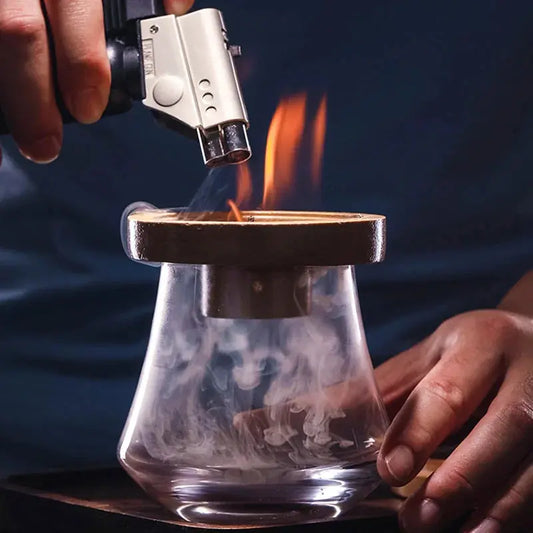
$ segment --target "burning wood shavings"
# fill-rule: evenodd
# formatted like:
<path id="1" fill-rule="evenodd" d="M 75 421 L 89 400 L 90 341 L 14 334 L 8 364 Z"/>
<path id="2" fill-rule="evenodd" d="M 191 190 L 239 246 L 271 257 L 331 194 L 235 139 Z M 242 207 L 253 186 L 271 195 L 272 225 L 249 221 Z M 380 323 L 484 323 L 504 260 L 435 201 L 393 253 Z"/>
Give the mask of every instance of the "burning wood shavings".
<path id="1" fill-rule="evenodd" d="M 230 209 L 230 211 L 228 214 L 228 221 L 232 221 L 234 219 L 239 222 L 243 222 L 244 220 L 242 213 L 236 204 L 233 200 L 227 200 L 227 204 Z"/>

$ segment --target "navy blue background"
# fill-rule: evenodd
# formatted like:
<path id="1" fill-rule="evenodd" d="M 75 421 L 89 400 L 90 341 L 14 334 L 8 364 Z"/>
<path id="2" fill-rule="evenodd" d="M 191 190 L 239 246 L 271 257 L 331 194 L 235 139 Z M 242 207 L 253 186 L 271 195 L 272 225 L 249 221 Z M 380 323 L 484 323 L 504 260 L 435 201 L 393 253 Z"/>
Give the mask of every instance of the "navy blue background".
<path id="1" fill-rule="evenodd" d="M 267 128 L 280 96 L 307 89 L 314 98 L 328 92 L 329 114 L 322 201 L 323 209 L 382 213 L 388 216 L 388 255 L 386 263 L 358 268 L 358 283 L 369 345 L 376 363 L 422 339 L 449 316 L 473 308 L 493 307 L 508 289 L 532 264 L 533 190 L 533 70 L 533 6 L 529 0 L 515 1 L 428 2 L 406 1 L 347 2 L 230 0 L 196 4 L 222 8 L 233 41 L 243 45 L 244 92 L 252 124 L 251 141 L 256 153 L 251 168 L 260 175 Z M 196 145 L 154 125 L 149 113 L 139 108 L 125 116 L 107 119 L 92 127 L 68 126 L 62 157 L 50 166 L 39 167 L 22 160 L 10 140 L 2 139 L 5 158 L 0 179 L 0 473 L 110 463 L 133 395 L 146 347 L 154 301 L 158 270 L 129 262 L 122 252 L 118 230 L 121 212 L 131 201 L 144 200 L 159 206 L 187 205 L 206 175 Z"/>

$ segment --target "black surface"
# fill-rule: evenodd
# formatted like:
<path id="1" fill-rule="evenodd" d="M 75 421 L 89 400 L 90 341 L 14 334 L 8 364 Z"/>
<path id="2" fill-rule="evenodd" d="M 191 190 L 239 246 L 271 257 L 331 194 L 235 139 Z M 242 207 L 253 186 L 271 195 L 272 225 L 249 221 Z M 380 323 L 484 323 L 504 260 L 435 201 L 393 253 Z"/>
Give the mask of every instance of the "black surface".
<path id="1" fill-rule="evenodd" d="M 87 533 L 97 531 L 101 533 L 111 532 L 115 533 L 128 532 L 158 533 L 174 531 L 190 531 L 191 527 L 177 521 L 176 517 L 151 500 L 118 468 L 111 469 L 12 477 L 0 484 L 0 529 L 2 533 L 50 531 L 60 533 L 66 532 Z M 394 509 L 399 505 L 399 500 L 393 499 L 386 489 L 381 489 L 365 502 L 357 512 L 363 515 L 382 515 L 374 518 L 360 518 L 343 522 L 312 524 L 262 529 L 262 531 L 285 531 L 289 533 L 348 532 L 352 533 L 379 532 L 386 533 L 399 531 Z"/>
<path id="2" fill-rule="evenodd" d="M 164 15 L 165 13 L 163 0 L 103 0 L 103 4 L 105 23 L 107 33 L 121 32 L 128 22 L 144 18 Z"/>

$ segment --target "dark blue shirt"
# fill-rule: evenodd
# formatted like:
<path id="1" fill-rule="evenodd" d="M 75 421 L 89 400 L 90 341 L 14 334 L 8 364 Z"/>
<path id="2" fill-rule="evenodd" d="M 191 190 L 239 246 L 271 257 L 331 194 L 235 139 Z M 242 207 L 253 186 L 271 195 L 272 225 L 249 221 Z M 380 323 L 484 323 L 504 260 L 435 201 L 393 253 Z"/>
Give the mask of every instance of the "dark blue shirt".
<path id="1" fill-rule="evenodd" d="M 267 127 L 280 96 L 306 90 L 314 97 L 328 93 L 329 117 L 323 176 L 322 209 L 382 213 L 388 216 L 388 255 L 385 263 L 358 268 L 358 283 L 369 347 L 377 363 L 420 340 L 449 316 L 471 309 L 492 307 L 532 264 L 533 192 L 533 6 L 529 0 L 510 3 L 492 1 L 450 2 L 384 1 L 370 2 L 270 1 L 220 0 L 215 6 L 223 10 L 232 40 L 244 46 L 244 93 L 252 124 L 253 172 L 261 175 Z M 122 251 L 118 229 L 121 212 L 130 203 L 141 199 L 162 207 L 188 204 L 206 174 L 196 145 L 156 126 L 147 111 L 139 107 L 125 116 L 106 119 L 92 127 L 68 126 L 62 157 L 50 166 L 35 166 L 21 159 L 10 139 L 1 139 L 5 157 L 0 179 L 0 473 L 110 463 L 133 395 L 146 347 L 155 297 L 158 270 L 130 262 Z"/>

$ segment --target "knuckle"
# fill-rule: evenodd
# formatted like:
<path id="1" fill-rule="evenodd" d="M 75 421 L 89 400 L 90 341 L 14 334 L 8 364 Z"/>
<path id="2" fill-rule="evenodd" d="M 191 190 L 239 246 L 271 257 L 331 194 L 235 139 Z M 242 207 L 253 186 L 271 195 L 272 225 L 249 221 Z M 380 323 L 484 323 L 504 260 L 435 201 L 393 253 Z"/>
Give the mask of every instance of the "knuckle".
<path id="1" fill-rule="evenodd" d="M 474 500 L 476 492 L 474 486 L 465 475 L 460 472 L 456 467 L 445 472 L 436 471 L 429 483 L 428 489 L 435 498 L 445 500 L 452 496 L 456 498 L 464 499 L 465 501 L 470 502 Z"/>
<path id="2" fill-rule="evenodd" d="M 46 33 L 46 27 L 44 19 L 41 17 L 29 15 L 20 15 L 8 15 L 0 18 L 0 40 L 4 43 L 22 42 L 29 43 L 35 42 L 43 38 Z"/>
<path id="3" fill-rule="evenodd" d="M 518 430 L 526 435 L 529 439 L 533 440 L 533 405 L 530 399 L 522 398 L 521 399 L 513 402 L 507 405 L 500 411 L 499 416 L 500 420 L 506 425 L 511 425 L 514 431 Z"/>
<path id="4" fill-rule="evenodd" d="M 435 439 L 435 434 L 419 423 L 417 424 L 413 424 L 409 429 L 408 434 L 404 435 L 404 439 L 406 440 L 417 455 L 422 454 L 427 454 L 432 449 Z"/>
<path id="5" fill-rule="evenodd" d="M 446 406 L 453 416 L 456 421 L 462 419 L 467 414 L 465 411 L 466 403 L 465 394 L 459 386 L 449 379 L 439 378 L 426 385 L 425 390 L 427 394 L 438 399 L 438 401 Z"/>
<path id="6" fill-rule="evenodd" d="M 528 504 L 528 497 L 517 488 L 515 487 L 510 487 L 506 495 L 502 500 L 502 510 L 506 514 L 502 518 L 506 518 L 523 508 Z"/>
<path id="7" fill-rule="evenodd" d="M 502 339 L 514 339 L 518 333 L 517 325 L 514 319 L 509 315 L 502 311 L 498 311 L 495 315 L 491 317 L 488 324 L 493 330 L 498 337 Z"/>
<path id="8" fill-rule="evenodd" d="M 519 516 L 527 509 L 530 503 L 526 494 L 525 494 L 515 487 L 510 487 L 502 498 L 499 499 L 493 506 L 487 514 L 487 516 L 502 524 L 509 523 L 514 517 Z"/>
<path id="9" fill-rule="evenodd" d="M 456 329 L 460 323 L 460 315 L 458 316 L 454 316 L 443 321 L 438 327 L 435 331 L 435 335 L 443 334 L 447 334 L 452 331 Z"/>
<path id="10" fill-rule="evenodd" d="M 67 70 L 82 79 L 86 85 L 111 83 L 111 75 L 108 58 L 99 54 L 87 52 L 70 58 L 67 60 L 66 65 Z"/>
<path id="11" fill-rule="evenodd" d="M 454 340 L 458 340 L 473 334 L 481 335 L 500 346 L 504 343 L 510 343 L 515 341 L 520 334 L 520 328 L 515 316 L 505 311 L 499 310 L 480 310 L 478 311 L 472 311 L 455 316 L 443 322 L 437 330 L 437 333 L 446 337 L 450 337 Z M 454 344 L 449 339 L 448 344 Z"/>
<path id="12" fill-rule="evenodd" d="M 448 360 L 452 363 L 458 368 L 467 368 L 471 366 L 472 358 L 470 351 L 462 346 L 461 345 L 460 349 L 451 350 L 444 354 L 444 358 Z"/>
<path id="13" fill-rule="evenodd" d="M 519 333 L 515 319 L 509 314 L 503 311 L 492 311 L 488 312 L 481 312 L 478 316 L 478 327 L 500 343 L 505 342 L 510 342 L 514 341 Z"/>

